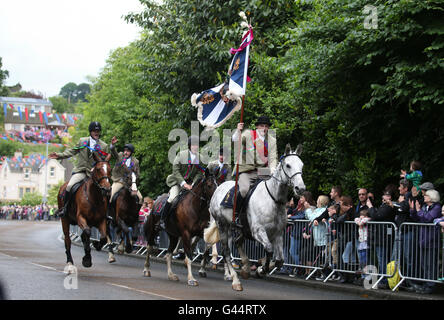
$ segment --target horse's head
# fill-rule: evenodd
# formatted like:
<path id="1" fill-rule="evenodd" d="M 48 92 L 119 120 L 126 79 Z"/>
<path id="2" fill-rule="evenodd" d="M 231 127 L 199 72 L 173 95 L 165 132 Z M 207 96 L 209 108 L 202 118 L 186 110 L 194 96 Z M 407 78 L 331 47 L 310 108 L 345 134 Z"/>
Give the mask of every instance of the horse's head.
<path id="1" fill-rule="evenodd" d="M 305 191 L 305 185 L 302 176 L 303 163 L 299 157 L 302 152 L 302 146 L 298 145 L 297 149 L 294 151 L 291 150 L 290 144 L 287 144 L 285 152 L 280 161 L 281 169 L 284 174 L 282 178 L 286 179 L 287 183 L 291 184 L 293 186 L 295 194 L 300 195 Z"/>
<path id="2" fill-rule="evenodd" d="M 109 196 L 111 191 L 111 184 L 110 180 L 111 174 L 111 167 L 109 161 L 111 157 L 111 154 L 109 154 L 103 159 L 95 152 L 93 152 L 93 157 L 95 161 L 95 165 L 91 171 L 91 176 L 94 183 L 101 191 L 104 196 Z"/>
<path id="3" fill-rule="evenodd" d="M 205 177 L 203 181 L 204 185 L 203 190 L 204 188 L 205 196 L 207 199 L 209 201 L 214 193 L 218 186 L 217 182 L 216 177 L 207 167 L 205 170 Z"/>

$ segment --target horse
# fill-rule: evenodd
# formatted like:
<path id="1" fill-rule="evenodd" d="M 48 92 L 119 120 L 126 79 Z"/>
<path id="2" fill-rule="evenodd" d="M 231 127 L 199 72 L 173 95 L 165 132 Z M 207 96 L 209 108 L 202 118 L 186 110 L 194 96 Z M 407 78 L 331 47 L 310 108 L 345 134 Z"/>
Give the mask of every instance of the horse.
<path id="1" fill-rule="evenodd" d="M 295 152 L 291 151 L 291 146 L 287 144 L 285 153 L 281 158 L 277 167 L 270 179 L 259 182 L 247 205 L 246 212 L 252 238 L 262 244 L 266 252 L 265 267 L 260 266 L 256 271 L 259 278 L 269 271 L 269 264 L 274 252 L 275 266 L 279 268 L 283 265 L 283 240 L 287 219 L 285 208 L 286 204 L 289 184 L 293 186 L 295 194 L 300 195 L 305 189 L 302 174 L 303 163 L 299 157 L 302 151 L 300 144 Z M 231 253 L 229 244 L 232 240 L 232 209 L 223 207 L 221 202 L 236 182 L 228 181 L 219 186 L 212 197 L 209 210 L 212 217 L 209 227 L 204 230 L 204 242 L 211 244 L 221 240 L 222 254 L 224 258 L 225 280 L 232 280 L 232 289 L 241 292 L 243 289 L 236 272 L 231 263 L 230 257 Z M 241 277 L 247 279 L 250 275 L 250 267 L 249 260 L 242 247 L 246 235 L 241 231 L 239 236 L 235 241 L 242 262 Z"/>
<path id="2" fill-rule="evenodd" d="M 117 226 L 117 233 L 120 237 L 121 241 L 118 247 L 118 252 L 123 254 L 123 244 L 126 239 L 125 253 L 131 253 L 133 249 L 132 243 L 133 243 L 129 230 L 130 226 L 134 231 L 138 222 L 140 207 L 139 200 L 137 196 L 137 190 L 135 186 L 135 181 L 127 181 L 123 188 L 119 190 L 117 195 L 112 198 L 115 198 L 114 204 L 113 221 L 114 226 Z M 133 184 L 130 191 L 130 185 Z"/>
<path id="3" fill-rule="evenodd" d="M 67 261 L 66 274 L 75 273 L 74 263 L 71 253 L 71 242 L 69 230 L 70 225 L 78 225 L 82 230 L 81 238 L 83 243 L 85 255 L 82 259 L 82 265 L 87 268 L 92 267 L 91 249 L 90 245 L 91 227 L 95 227 L 99 229 L 101 236 L 100 241 L 93 244 L 96 249 L 100 251 L 104 244 L 108 242 L 109 257 L 107 262 L 111 263 L 115 262 L 110 239 L 107 232 L 107 215 L 108 201 L 111 188 L 110 181 L 111 168 L 109 162 L 111 154 L 107 155 L 104 160 L 100 159 L 96 152 L 93 152 L 93 157 L 96 165 L 92 168 L 90 177 L 84 180 L 76 193 L 72 195 L 72 203 L 65 216 L 61 218 L 62 228 L 63 230 Z M 58 204 L 59 210 L 64 207 L 63 198 L 63 194 L 68 183 L 67 181 L 59 188 L 58 199 Z"/>
<path id="4" fill-rule="evenodd" d="M 184 191 L 178 203 L 175 209 L 172 208 L 166 222 L 166 232 L 169 238 L 169 246 L 166 253 L 168 279 L 174 281 L 179 281 L 178 276 L 172 272 L 171 266 L 172 256 L 180 238 L 182 238 L 185 255 L 185 264 L 188 270 L 188 285 L 193 286 L 198 286 L 198 282 L 193 278 L 191 267 L 191 260 L 193 252 L 193 247 L 197 243 L 196 239 L 203 238 L 203 231 L 208 225 L 210 218 L 208 207 L 212 196 L 217 187 L 216 179 L 213 174 L 206 168 L 204 177 L 194 183 L 192 189 Z M 155 227 L 155 223 L 161 218 L 157 215 L 151 214 L 144 226 L 144 231 L 147 242 L 147 253 L 143 273 L 146 278 L 151 276 L 149 269 L 150 265 L 150 255 L 153 251 L 154 239 L 158 232 Z M 165 201 L 165 198 L 157 198 L 153 206 L 154 210 L 161 201 Z M 209 250 L 206 250 L 206 255 L 202 262 L 209 258 Z"/>

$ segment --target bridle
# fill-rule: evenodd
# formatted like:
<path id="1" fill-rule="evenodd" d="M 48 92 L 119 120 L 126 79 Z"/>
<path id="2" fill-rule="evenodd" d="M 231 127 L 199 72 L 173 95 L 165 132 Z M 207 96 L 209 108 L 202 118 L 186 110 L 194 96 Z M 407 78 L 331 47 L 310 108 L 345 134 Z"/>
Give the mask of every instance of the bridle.
<path id="1" fill-rule="evenodd" d="M 275 171 L 271 177 L 272 178 L 276 179 L 279 183 L 283 183 L 288 186 L 292 185 L 292 178 L 299 174 L 302 175 L 302 171 L 299 171 L 290 176 L 285 170 L 285 167 L 282 162 L 286 158 L 290 156 L 297 156 L 297 154 L 286 154 L 280 157 L 279 165 L 282 167 L 282 170 L 287 178 L 287 181 L 285 182 L 279 179 L 276 175 L 277 170 Z M 285 203 L 284 201 L 280 201 L 276 200 L 274 196 L 271 193 L 268 187 L 267 182 L 268 181 L 263 181 L 265 182 L 265 186 L 268 193 L 273 200 L 273 201 L 279 205 L 284 205 Z"/>
<path id="2" fill-rule="evenodd" d="M 207 188 L 203 187 L 203 192 L 202 192 L 205 196 L 205 197 L 201 195 L 196 194 L 193 190 L 188 190 L 190 193 L 196 197 L 200 198 L 201 201 L 205 201 L 208 207 L 210 202 L 211 198 L 209 200 L 206 193 L 206 189 Z M 217 182 L 215 176 L 211 174 L 209 177 L 210 178 L 211 178 L 213 183 L 217 186 Z M 201 183 L 205 183 L 207 178 L 204 177 L 201 181 L 203 182 Z"/>
<path id="3" fill-rule="evenodd" d="M 94 184 L 103 192 L 107 192 L 110 190 L 106 188 L 101 186 L 100 183 L 101 181 L 105 179 L 111 184 L 109 177 L 110 176 L 103 176 L 96 180 L 94 177 L 94 173 L 92 176 L 91 174 L 91 178 Z M 109 163 L 108 161 L 100 160 L 102 161 L 97 161 L 95 164 L 94 169 L 95 171 L 95 165 L 96 167 L 97 163 L 104 162 Z"/>

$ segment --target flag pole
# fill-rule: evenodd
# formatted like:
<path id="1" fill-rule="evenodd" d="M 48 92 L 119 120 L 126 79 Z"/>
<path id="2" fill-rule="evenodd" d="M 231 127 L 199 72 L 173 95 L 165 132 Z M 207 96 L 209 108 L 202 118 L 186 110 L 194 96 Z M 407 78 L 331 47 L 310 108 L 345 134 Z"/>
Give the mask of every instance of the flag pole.
<path id="1" fill-rule="evenodd" d="M 237 199 L 238 182 L 239 174 L 239 159 L 241 151 L 242 137 L 242 130 L 238 141 L 238 146 L 236 160 L 236 171 L 235 186 L 234 193 L 233 210 L 232 221 L 234 224 L 235 220 L 235 216 Z M 242 123 L 243 122 L 244 106 L 245 95 L 243 95 L 242 100 L 241 112 L 240 119 L 240 123 Z"/>

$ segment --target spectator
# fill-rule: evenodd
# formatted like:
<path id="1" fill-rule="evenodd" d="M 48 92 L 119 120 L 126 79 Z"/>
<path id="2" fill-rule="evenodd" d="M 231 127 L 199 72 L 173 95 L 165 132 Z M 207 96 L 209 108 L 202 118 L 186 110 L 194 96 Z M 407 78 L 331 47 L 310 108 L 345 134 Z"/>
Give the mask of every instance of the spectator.
<path id="1" fill-rule="evenodd" d="M 423 226 L 419 228 L 419 255 L 418 253 L 419 261 L 419 277 L 434 280 L 438 270 L 436 269 L 439 256 L 440 237 L 439 228 L 431 228 L 427 226 Z M 415 222 L 424 223 L 431 223 L 436 219 L 440 217 L 442 213 L 442 207 L 440 203 L 440 196 L 437 190 L 427 190 L 424 195 L 424 205 L 421 207 L 418 201 L 409 200 L 411 217 Z M 435 287 L 435 283 L 429 282 L 417 283 L 415 287 L 417 293 L 432 293 Z"/>
<path id="2" fill-rule="evenodd" d="M 301 259 L 303 264 L 307 266 L 311 266 L 314 259 L 313 254 L 314 254 L 313 245 L 313 239 L 311 233 L 311 229 L 308 224 L 302 231 L 303 238 L 301 244 Z M 304 211 L 305 219 L 309 219 L 308 218 L 316 208 L 314 200 L 312 195 L 310 191 L 305 191 L 301 197 L 302 204 Z M 305 275 L 308 276 L 310 272 L 310 268 L 306 268 Z"/>
<path id="3" fill-rule="evenodd" d="M 359 244 L 358 247 L 359 261 L 360 271 L 364 270 L 367 264 L 367 254 L 369 246 L 368 245 L 368 227 L 367 222 L 371 220 L 368 216 L 368 209 L 364 209 L 359 212 L 360 216 L 355 218 L 355 223 L 359 226 L 358 233 L 359 234 L 358 239 Z M 364 275 L 361 277 L 364 278 Z"/>
<path id="4" fill-rule="evenodd" d="M 380 274 L 386 274 L 386 269 L 389 258 L 391 254 L 393 242 L 392 233 L 387 232 L 388 227 L 386 225 L 374 224 L 369 227 L 369 231 L 371 235 L 371 245 L 373 245 L 375 250 Z M 391 185 L 386 187 L 382 197 L 382 204 L 377 210 L 369 200 L 366 205 L 369 207 L 369 215 L 372 221 L 387 222 L 394 222 L 397 209 L 397 207 L 395 208 L 393 189 Z M 379 288 L 388 288 L 388 283 L 386 277 L 379 282 Z"/>
<path id="5" fill-rule="evenodd" d="M 415 160 L 410 163 L 410 169 L 411 173 L 409 175 L 405 170 L 401 170 L 401 174 L 400 176 L 401 178 L 405 178 L 410 181 L 411 181 L 413 185 L 412 189 L 415 189 L 412 191 L 417 191 L 420 196 L 421 194 L 421 189 L 420 187 L 423 176 L 422 172 L 420 171 L 421 167 L 421 163 Z"/>
<path id="6" fill-rule="evenodd" d="M 141 208 L 139 212 L 138 236 L 138 239 L 136 243 L 138 245 L 144 245 L 144 243 L 143 226 L 146 221 L 147 218 L 151 212 L 153 204 L 153 200 L 149 197 L 145 197 Z"/>
<path id="7" fill-rule="evenodd" d="M 356 206 L 356 215 L 359 216 L 361 210 L 368 210 L 367 202 L 368 196 L 368 190 L 365 188 L 362 188 L 358 189 L 358 202 Z"/>
<path id="8" fill-rule="evenodd" d="M 330 195 L 331 201 L 329 205 L 330 206 L 334 204 L 339 206 L 339 203 L 341 199 L 342 193 L 342 187 L 338 185 L 334 186 L 331 189 Z"/>
<path id="9" fill-rule="evenodd" d="M 339 215 L 336 220 L 336 231 L 338 239 L 337 246 L 338 253 L 338 257 L 341 257 L 339 268 L 343 270 L 351 270 L 351 263 L 356 262 L 356 255 L 355 238 L 356 240 L 355 232 L 352 231 L 352 225 L 346 225 L 345 222 L 348 221 L 354 221 L 355 214 L 354 212 L 352 198 L 349 196 L 342 196 L 340 202 L 340 206 Z M 342 283 L 349 282 L 353 282 L 354 276 L 346 272 L 342 272 L 344 273 L 340 273 L 340 277 L 339 282 Z"/>
<path id="10" fill-rule="evenodd" d="M 304 210 L 305 210 L 303 205 L 304 201 L 302 197 L 301 197 L 296 207 L 292 212 L 292 215 L 288 217 L 294 223 L 291 229 L 290 240 L 290 255 L 292 264 L 298 265 L 301 263 L 300 259 L 300 255 L 302 235 L 302 222 L 296 222 L 296 220 L 304 220 L 305 218 Z M 302 276 L 303 272 L 302 269 L 295 267 L 290 275 L 292 277 L 298 276 Z"/>

